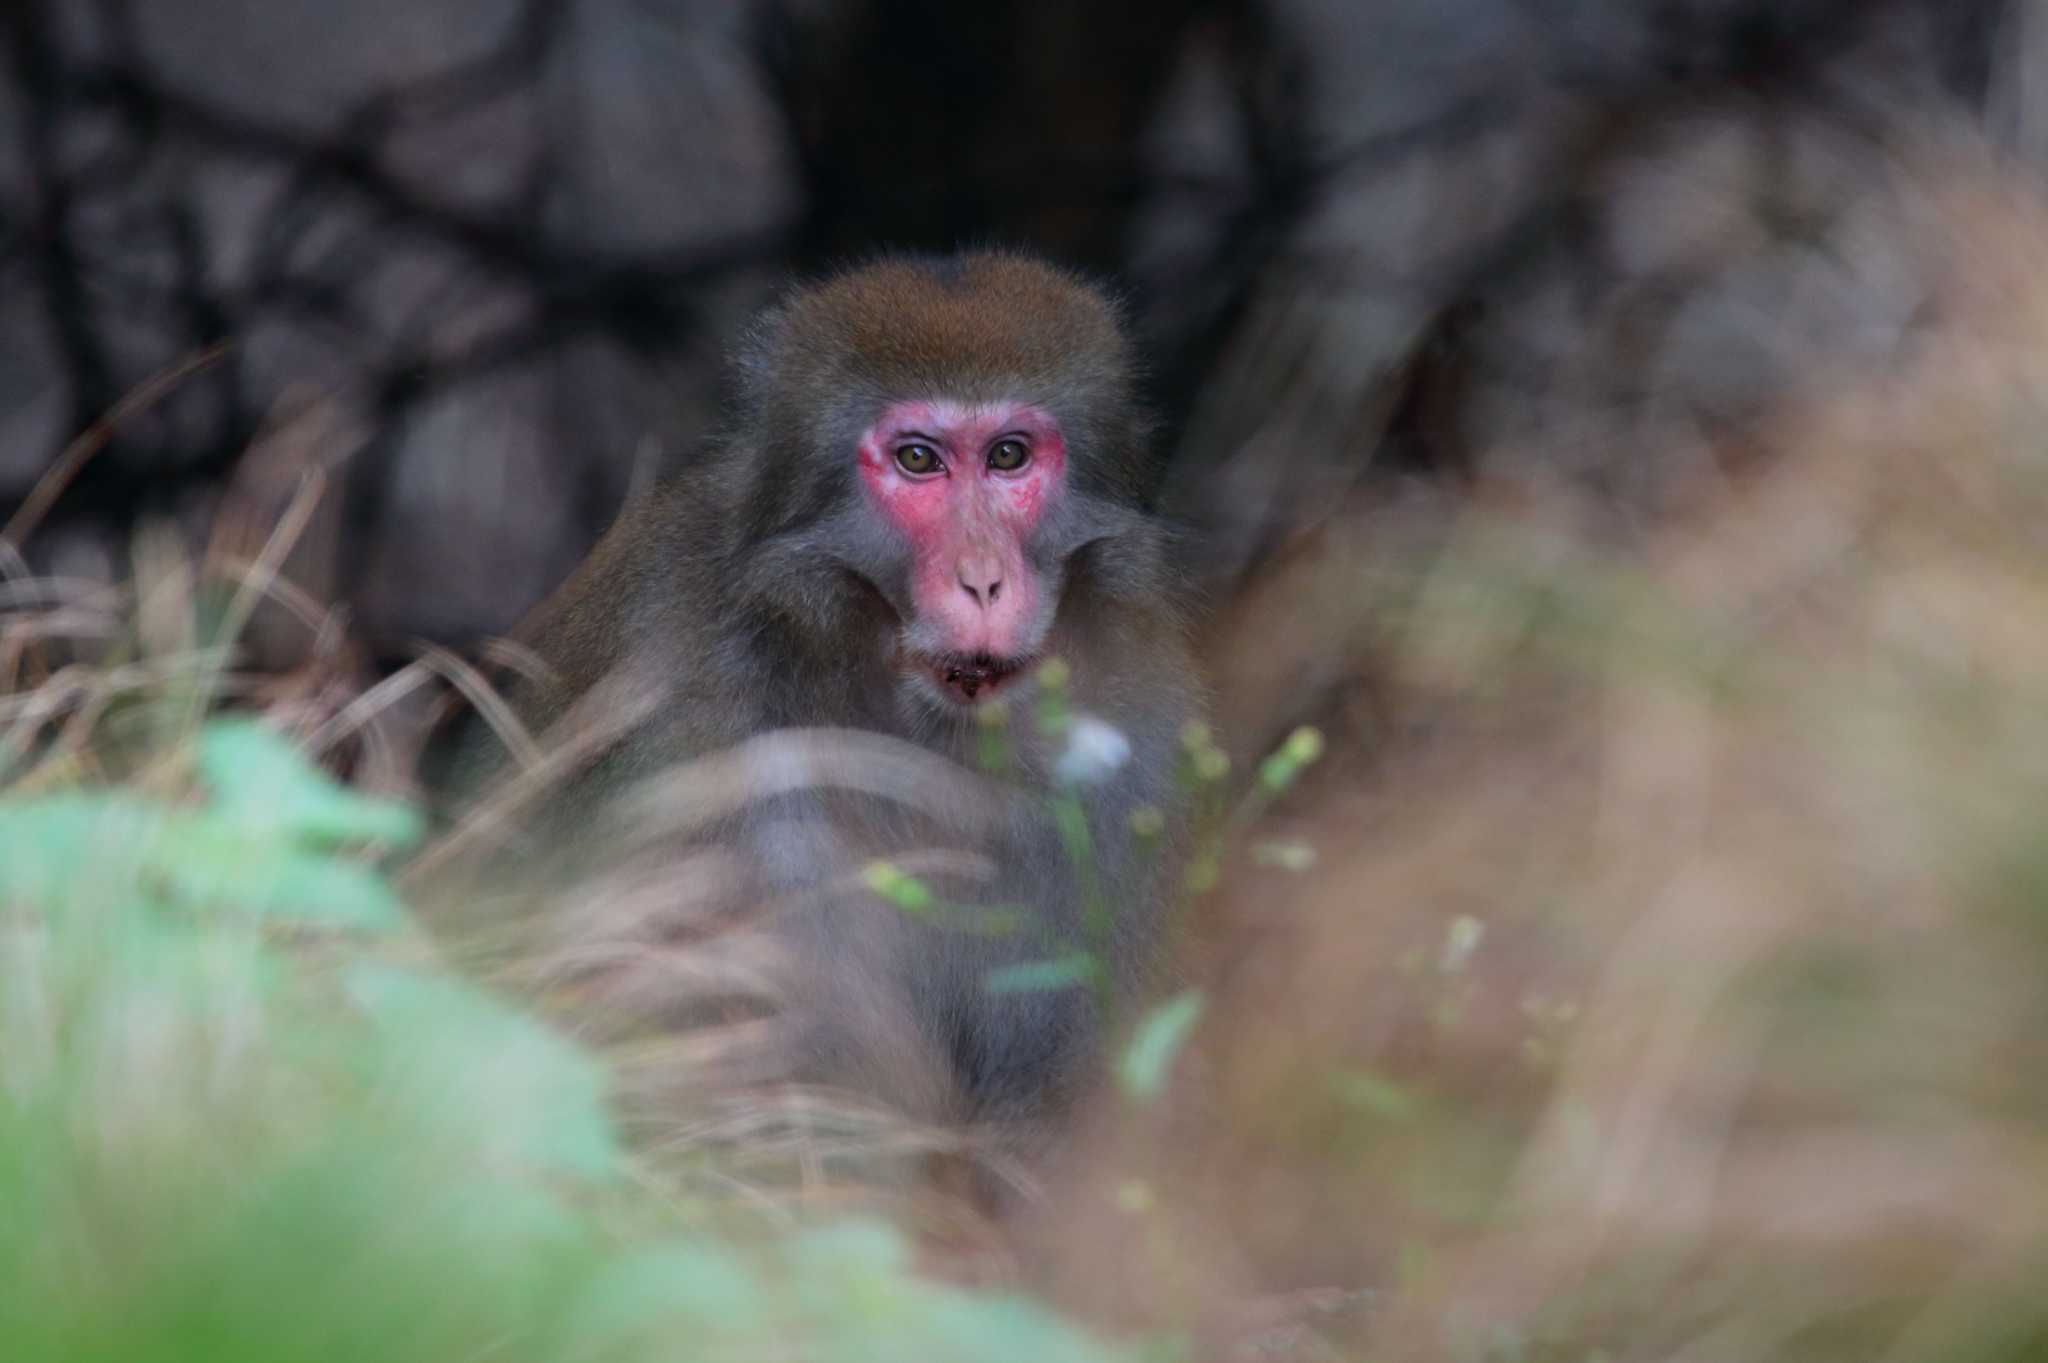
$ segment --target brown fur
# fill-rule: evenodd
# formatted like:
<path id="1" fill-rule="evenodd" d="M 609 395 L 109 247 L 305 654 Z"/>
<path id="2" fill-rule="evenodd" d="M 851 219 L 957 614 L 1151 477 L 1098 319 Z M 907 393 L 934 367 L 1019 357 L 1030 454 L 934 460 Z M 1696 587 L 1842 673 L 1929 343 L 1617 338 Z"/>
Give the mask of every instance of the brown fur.
<path id="1" fill-rule="evenodd" d="M 894 735 L 953 767 L 973 767 L 979 735 L 969 716 L 908 711 L 892 668 L 891 640 L 915 610 L 904 589 L 909 550 L 865 503 L 852 469 L 856 441 L 886 403 L 912 398 L 1029 400 L 1057 416 L 1068 453 L 1066 488 L 1031 535 L 1033 565 L 1060 608 L 1046 647 L 1070 665 L 1072 704 L 1118 727 L 1131 741 L 1133 760 L 1087 796 L 1094 875 L 1116 920 L 1108 964 L 1126 988 L 1142 980 L 1159 904 L 1157 857 L 1133 844 L 1129 815 L 1142 805 L 1173 811 L 1178 732 L 1196 707 L 1196 687 L 1162 527 L 1144 508 L 1152 467 L 1128 349 L 1109 301 L 1067 273 L 1021 257 L 981 254 L 945 260 L 886 260 L 793 293 L 766 313 L 740 347 L 729 433 L 705 459 L 631 505 L 586 564 L 520 632 L 557 674 L 517 698 L 529 720 L 544 724 L 622 668 L 659 694 L 652 715 L 552 802 L 555 827 L 581 841 L 610 799 L 638 777 L 781 727 L 827 725 Z M 1034 732 L 1028 696 L 1013 706 L 1014 769 L 985 785 L 998 814 L 993 826 L 815 791 L 726 818 L 710 835 L 756 858 L 758 896 L 788 898 L 874 855 L 902 856 L 915 846 L 966 846 L 994 863 L 994 884 L 935 881 L 946 899 L 1027 909 L 1027 924 L 1011 937 L 976 936 L 919 925 L 865 895 L 835 894 L 782 917 L 776 930 L 812 978 L 793 987 L 808 1040 L 795 1048 L 795 1073 L 883 1094 L 930 1117 L 1002 1117 L 1037 1123 L 1061 1109 L 1081 1074 L 1100 1020 L 1085 989 L 991 996 L 980 985 L 989 969 L 1071 950 L 1085 917 L 1076 875 L 1041 798 L 1062 739 Z M 918 1063 L 878 1067 L 877 1049 L 917 1044 L 930 1052 Z M 935 1102 L 929 1077 L 937 1065 L 956 1097 Z"/>

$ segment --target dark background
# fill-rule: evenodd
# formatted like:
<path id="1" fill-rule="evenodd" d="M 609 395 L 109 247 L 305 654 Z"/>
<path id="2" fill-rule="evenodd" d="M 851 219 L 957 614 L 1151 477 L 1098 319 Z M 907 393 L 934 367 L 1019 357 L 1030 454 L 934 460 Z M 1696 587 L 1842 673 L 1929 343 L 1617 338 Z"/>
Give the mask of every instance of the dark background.
<path id="1" fill-rule="evenodd" d="M 316 597 L 343 602 L 380 656 L 504 629 L 567 571 L 609 519 L 634 478 L 691 451 L 715 413 L 719 353 L 732 330 L 780 279 L 883 247 L 1032 246 L 1113 280 L 1129 297 L 1167 424 L 1165 508 L 1203 530 L 1201 567 L 1223 591 L 1287 536 L 1337 506 L 1452 483 L 1561 477 L 1605 500 L 1622 535 L 1741 466 L 1745 426 L 1794 388 L 1908 351 L 1944 247 L 1917 231 L 1909 155 L 1988 154 L 2029 169 L 2048 142 L 2038 81 L 2048 24 L 2028 0 L 1271 0 L 984 4 L 871 0 L 11 0 L 0 31 L 0 509 L 17 506 L 70 440 L 151 375 L 224 341 L 227 355 L 130 420 L 77 473 L 25 546 L 35 571 L 118 579 L 137 523 L 167 513 L 203 529 L 234 477 L 266 487 L 248 452 L 309 407 L 323 435 L 277 458 L 325 462 L 333 482 L 290 571 Z"/>

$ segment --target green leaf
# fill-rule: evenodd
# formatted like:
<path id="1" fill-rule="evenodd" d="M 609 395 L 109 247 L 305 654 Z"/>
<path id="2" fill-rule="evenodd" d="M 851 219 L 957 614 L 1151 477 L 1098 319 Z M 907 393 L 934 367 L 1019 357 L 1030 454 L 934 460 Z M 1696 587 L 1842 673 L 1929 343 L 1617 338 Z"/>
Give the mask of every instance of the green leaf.
<path id="1" fill-rule="evenodd" d="M 804 1333 L 781 1351 L 782 1355 L 817 1359 L 824 1363 L 875 1363 L 906 1358 L 951 1363 L 1104 1363 L 1115 1354 L 1042 1306 L 1020 1296 L 978 1295 L 940 1287 L 917 1276 L 904 1236 L 885 1224 L 857 1221 L 801 1232 L 792 1239 L 786 1253 L 793 1309 L 782 1313 L 790 1325 L 801 1323 Z"/>
<path id="2" fill-rule="evenodd" d="M 994 994 L 1052 991 L 1090 983 L 1098 970 L 1095 958 L 1087 952 L 1078 952 L 1064 957 L 1016 964 L 991 970 L 984 978 L 984 989 Z"/>
<path id="3" fill-rule="evenodd" d="M 172 892 L 175 901 L 197 910 L 236 909 L 288 923 L 380 931 L 398 926 L 405 916 L 401 901 L 375 869 L 322 852 L 303 851 L 224 822 L 209 814 L 179 816 L 167 823 L 165 835 L 156 842 L 148 869 Z"/>
<path id="4" fill-rule="evenodd" d="M 935 898 L 927 885 L 886 861 L 876 861 L 863 870 L 863 881 L 870 891 L 902 911 L 913 916 L 924 916 L 932 910 Z"/>
<path id="5" fill-rule="evenodd" d="M 758 1276 L 731 1249 L 707 1242 L 670 1245 L 627 1255 L 598 1274 L 573 1303 L 563 1323 L 563 1333 L 586 1356 L 657 1356 L 666 1332 L 687 1328 L 689 1337 L 701 1344 L 704 1336 L 758 1336 L 777 1322 Z"/>
<path id="6" fill-rule="evenodd" d="M 1200 990 L 1189 990 L 1153 1010 L 1140 1024 L 1119 1065 L 1119 1079 L 1127 1094 L 1141 1101 L 1150 1100 L 1163 1090 L 1168 1072 L 1204 1009 L 1205 999 Z"/>
<path id="7" fill-rule="evenodd" d="M 1394 1120 L 1407 1120 L 1415 1114 L 1420 1105 L 1415 1095 L 1407 1088 L 1377 1074 L 1360 1070 L 1346 1070 L 1333 1075 L 1330 1082 L 1333 1093 L 1344 1106 Z"/>
<path id="8" fill-rule="evenodd" d="M 877 1272 L 891 1274 L 907 1272 L 913 1262 L 910 1247 L 901 1231 L 886 1222 L 870 1220 L 851 1220 L 807 1229 L 794 1236 L 789 1250 L 793 1266 L 810 1273 L 854 1273 L 863 1277 Z"/>
<path id="9" fill-rule="evenodd" d="M 494 1115 L 483 1156 L 485 1161 L 602 1178 L 617 1173 L 621 1155 L 605 1102 L 606 1074 L 592 1058 L 557 1034 L 473 986 L 396 967 L 361 962 L 345 974 L 347 991 L 374 1019 L 398 1053 L 401 1069 L 417 1083 L 417 1096 L 441 1104 L 451 1132 L 467 1140 L 474 1135 L 473 1113 L 486 1110 Z"/>
<path id="10" fill-rule="evenodd" d="M 1317 859 L 1315 849 L 1306 843 L 1279 841 L 1265 841 L 1253 845 L 1251 850 L 1254 863 L 1262 867 L 1269 867 L 1300 874 L 1314 868 Z"/>
<path id="11" fill-rule="evenodd" d="M 177 809 L 115 793 L 71 793 L 18 804 L 0 804 L 0 899 L 50 906 L 97 901 L 157 911 L 238 911 L 310 926 L 386 930 L 403 921 L 403 905 L 384 879 L 369 867 L 322 852 L 291 846 L 287 833 L 223 819 L 214 812 Z"/>
<path id="12" fill-rule="evenodd" d="M 330 779 L 281 735 L 251 720 L 214 721 L 199 736 L 196 762 L 200 778 L 213 796 L 214 808 L 222 817 L 244 828 L 282 831 L 293 837 L 323 843 L 377 843 L 402 848 L 416 843 L 423 834 L 424 824 L 416 812 L 398 803 L 361 797 Z"/>
<path id="13" fill-rule="evenodd" d="M 110 890 L 131 896 L 140 867 L 147 861 L 161 834 L 166 813 L 149 803 L 122 796 L 70 793 L 32 801 L 0 803 L 0 899 L 22 904 L 49 905 Z"/>

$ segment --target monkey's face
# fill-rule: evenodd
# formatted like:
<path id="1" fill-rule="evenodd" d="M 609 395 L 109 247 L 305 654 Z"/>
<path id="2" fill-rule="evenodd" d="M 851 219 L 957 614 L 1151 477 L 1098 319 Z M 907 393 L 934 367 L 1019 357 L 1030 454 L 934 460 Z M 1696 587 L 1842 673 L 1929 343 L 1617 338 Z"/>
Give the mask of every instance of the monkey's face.
<path id="1" fill-rule="evenodd" d="M 909 557 L 897 661 L 906 681 L 918 694 L 949 707 L 972 707 L 1006 691 L 1027 673 L 1045 642 L 1059 594 L 1056 561 L 1048 561 L 1040 529 L 1064 495 L 1068 454 L 1059 424 L 1047 410 L 1024 402 L 902 401 L 888 406 L 857 443 L 858 469 L 871 506 Z"/>

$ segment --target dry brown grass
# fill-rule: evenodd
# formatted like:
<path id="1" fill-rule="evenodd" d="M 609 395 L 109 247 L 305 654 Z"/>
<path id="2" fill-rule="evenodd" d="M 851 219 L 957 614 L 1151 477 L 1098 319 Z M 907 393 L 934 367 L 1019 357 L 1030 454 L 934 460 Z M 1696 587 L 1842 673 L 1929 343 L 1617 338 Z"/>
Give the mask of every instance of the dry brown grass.
<path id="1" fill-rule="evenodd" d="M 1907 371 L 1779 414 L 1758 470 L 1713 506 L 1626 549 L 1600 545 L 1560 490 L 1459 512 L 1427 559 L 1327 536 L 1289 567 L 1293 600 L 1353 603 L 1272 634 L 1249 628 L 1218 648 L 1258 650 L 1255 677 L 1328 672 L 1315 632 L 1378 671 L 1381 750 L 1338 760 L 1286 813 L 1321 858 L 1304 876 L 1241 869 L 1216 906 L 1208 947 L 1215 1000 L 1175 1094 L 1156 1110 L 1111 1113 L 1045 1233 L 1067 1299 L 1129 1320 L 1234 1322 L 1218 1305 L 1316 1285 L 1378 1292 L 1326 1332 L 1368 1357 L 1682 1359 L 2035 1357 L 2048 1340 L 2037 1284 L 2048 1246 L 2048 1088 L 2042 1087 L 2048 971 L 2038 820 L 2048 773 L 2048 212 L 1995 175 L 1951 167 L 1927 194 L 1927 222 L 1953 239 L 1944 306 Z"/>

